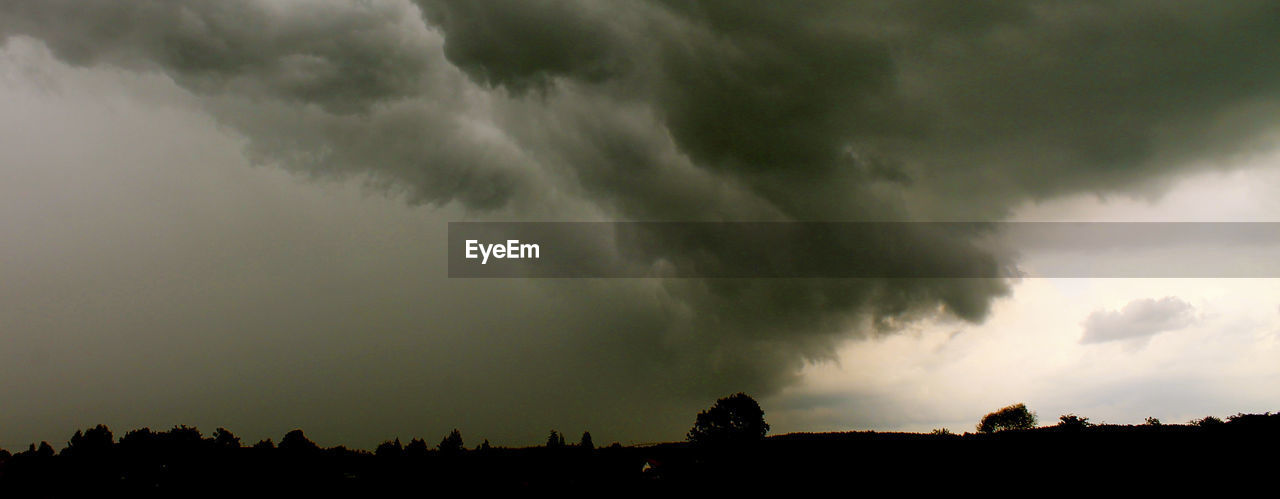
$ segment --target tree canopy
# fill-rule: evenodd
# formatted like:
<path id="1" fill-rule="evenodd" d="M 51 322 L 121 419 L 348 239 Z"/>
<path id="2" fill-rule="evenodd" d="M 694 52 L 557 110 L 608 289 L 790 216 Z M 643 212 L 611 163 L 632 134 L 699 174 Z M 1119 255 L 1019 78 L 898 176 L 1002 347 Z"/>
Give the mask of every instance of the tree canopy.
<path id="1" fill-rule="evenodd" d="M 764 413 L 756 401 L 742 392 L 717 400 L 711 408 L 701 412 L 697 415 L 694 426 L 689 430 L 687 437 L 690 442 L 703 444 L 741 443 L 762 440 L 770 428 L 764 419 Z"/>
<path id="2" fill-rule="evenodd" d="M 282 450 L 297 452 L 313 452 L 319 450 L 318 446 L 307 438 L 301 429 L 295 429 L 285 434 L 278 447 Z"/>
<path id="3" fill-rule="evenodd" d="M 68 442 L 68 446 L 62 453 L 69 455 L 89 455 L 98 454 L 110 451 L 113 445 L 113 436 L 111 431 L 104 425 L 100 424 L 83 432 L 77 430 Z"/>
<path id="4" fill-rule="evenodd" d="M 1019 403 L 1002 408 L 983 417 L 981 421 L 977 426 L 977 431 L 983 433 L 991 433 L 1005 430 L 1024 429 L 1030 429 L 1036 427 L 1037 421 L 1036 415 L 1028 410 L 1024 404 Z"/>

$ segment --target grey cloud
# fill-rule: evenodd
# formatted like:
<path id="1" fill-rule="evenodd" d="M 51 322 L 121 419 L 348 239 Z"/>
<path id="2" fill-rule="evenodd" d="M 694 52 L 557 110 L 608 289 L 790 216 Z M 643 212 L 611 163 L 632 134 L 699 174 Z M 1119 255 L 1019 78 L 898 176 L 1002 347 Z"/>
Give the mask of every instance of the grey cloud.
<path id="1" fill-rule="evenodd" d="M 441 39 L 424 28 L 415 8 L 398 2 L 320 3 L 292 6 L 249 0 L 175 2 L 7 2 L 1 9 L 0 36 L 27 35 L 43 41 L 60 59 L 80 66 L 110 65 L 129 69 L 161 71 L 186 90 L 205 97 L 210 112 L 249 138 L 248 154 L 257 161 L 280 164 L 305 174 L 342 176 L 371 173 L 371 182 L 406 194 L 411 202 L 441 205 L 455 201 L 479 211 L 506 205 L 526 176 L 519 155 L 499 134 L 491 133 L 479 114 L 489 98 L 481 93 L 469 93 L 470 85 L 440 54 Z"/>
<path id="2" fill-rule="evenodd" d="M 1080 342 L 1085 344 L 1124 340 L 1149 337 L 1164 332 L 1185 328 L 1194 322 L 1194 306 L 1176 297 L 1166 297 L 1158 300 L 1150 299 L 1141 299 L 1132 301 L 1119 310 L 1113 311 L 1101 310 L 1093 313 L 1083 322 L 1084 332 Z"/>
<path id="3" fill-rule="evenodd" d="M 590 8 L 591 2 L 547 2 L 571 14 L 495 34 L 498 27 L 517 23 L 538 7 L 480 8 L 469 2 L 422 0 L 429 21 L 444 29 L 448 57 L 481 81 L 516 88 L 550 77 L 590 84 L 612 85 L 623 98 L 643 99 L 655 106 L 681 149 L 706 168 L 728 171 L 793 216 L 820 217 L 843 209 L 865 214 L 869 207 L 842 205 L 843 200 L 876 196 L 841 152 L 848 149 L 896 164 L 894 178 L 919 179 L 908 195 L 916 216 L 999 217 L 1016 201 L 1084 190 L 1121 190 L 1145 183 L 1154 175 L 1178 171 L 1193 162 L 1249 150 L 1271 128 L 1280 87 L 1280 54 L 1271 48 L 1280 31 L 1274 2 L 1181 2 L 1177 3 L 1024 1 L 955 4 L 935 1 L 783 4 L 772 2 L 625 2 L 618 12 Z M 569 65 L 558 57 L 579 44 L 594 52 Z M 627 61 L 604 75 L 583 68 L 599 67 L 601 60 Z M 870 208 L 896 214 L 892 197 Z M 502 47 L 522 47 L 510 58 Z"/>
<path id="4" fill-rule="evenodd" d="M 614 215 L 641 218 L 724 209 L 709 202 L 672 208 L 658 192 L 689 177 L 641 176 L 673 161 L 753 198 L 779 217 L 802 219 L 875 219 L 909 217 L 998 217 L 1021 200 L 1079 191 L 1126 189 L 1199 161 L 1247 151 L 1273 124 L 1280 83 L 1280 55 L 1269 47 L 1280 34 L 1274 2 L 1185 2 L 1170 4 L 1023 1 L 965 4 L 925 1 L 783 5 L 771 2 L 624 2 L 608 5 L 571 1 L 485 3 L 420 0 L 421 12 L 439 34 L 422 29 L 416 10 L 397 2 L 314 4 L 296 8 L 241 0 L 175 3 L 20 1 L 6 3 L 2 32 L 38 37 L 69 63 L 156 67 L 193 92 L 214 97 L 292 105 L 298 121 L 350 119 L 351 125 L 301 131 L 247 131 L 261 152 L 311 171 L 374 171 L 402 184 L 423 202 L 441 203 L 457 199 L 475 208 L 494 209 L 539 186 L 528 171 L 566 172 Z M 502 141 L 537 161 L 490 156 L 489 148 Z M 716 199 L 718 193 L 704 185 L 686 199 Z M 416 121 L 383 116 L 388 112 L 415 113 Z M 351 129 L 367 125 L 379 135 L 369 138 Z M 230 110 L 223 117 L 233 123 L 242 110 Z M 476 84 L 460 80 L 458 67 Z M 370 152 L 392 150 L 388 159 Z"/>
<path id="5" fill-rule="evenodd" d="M 486 3 L 469 2 L 441 3 L 420 3 L 427 17 L 464 35 L 446 38 L 445 54 L 481 82 L 494 85 L 507 85 L 520 91 L 535 89 L 546 90 L 555 78 L 569 75 L 596 83 L 617 76 L 628 70 L 633 58 L 627 42 L 641 42 L 624 37 L 633 10 L 644 10 L 639 3 L 593 4 L 538 1 L 501 1 Z M 489 15 L 495 11 L 501 11 L 502 15 Z"/>
<path id="6" fill-rule="evenodd" d="M 159 67 L 185 87 L 204 93 L 248 93 L 316 104 L 331 112 L 358 112 L 376 101 L 421 94 L 428 82 L 422 78 L 431 62 L 423 40 L 405 26 L 404 9 L 388 3 L 351 5 L 316 3 L 301 9 L 246 0 L 174 2 L 45 2 L 21 0 L 5 4 L 7 21 L 0 25 L 9 33 L 30 34 L 46 42 L 58 57 L 77 65 L 104 63 L 140 68 Z"/>

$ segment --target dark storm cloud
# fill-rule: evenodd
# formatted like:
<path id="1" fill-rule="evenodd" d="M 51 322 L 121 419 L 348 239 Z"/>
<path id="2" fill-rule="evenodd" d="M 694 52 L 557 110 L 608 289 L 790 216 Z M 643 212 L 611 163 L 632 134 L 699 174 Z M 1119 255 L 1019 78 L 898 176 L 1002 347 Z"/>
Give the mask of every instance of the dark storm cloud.
<path id="1" fill-rule="evenodd" d="M 1166 297 L 1158 300 L 1150 299 L 1133 300 L 1118 311 L 1099 310 L 1093 313 L 1086 319 L 1081 343 L 1096 343 L 1148 337 L 1163 332 L 1184 328 L 1193 322 L 1194 307 L 1177 297 Z"/>
<path id="2" fill-rule="evenodd" d="M 568 179 L 611 215 L 641 219 L 705 218 L 846 219 L 998 217 L 1017 201 L 1067 192 L 1122 189 L 1197 161 L 1240 151 L 1272 126 L 1271 114 L 1280 93 L 1279 8 L 1272 2 L 1211 3 L 1064 2 L 812 2 L 801 5 L 764 2 L 417 2 L 427 23 L 440 29 L 444 39 L 421 29 L 418 12 L 395 2 L 346 3 L 190 2 L 74 2 L 6 1 L 3 33 L 35 36 L 68 62 L 159 69 L 184 87 L 214 100 L 214 111 L 248 135 L 258 156 L 310 171 L 372 171 L 424 203 L 460 201 L 475 208 L 499 208 L 539 187 L 531 172 L 550 172 L 554 184 Z M 480 88 L 456 77 L 460 67 Z"/>
<path id="3" fill-rule="evenodd" d="M 0 36 L 26 35 L 42 41 L 66 63 L 161 72 L 201 99 L 208 112 L 246 138 L 251 158 L 313 175 L 361 176 L 416 203 L 457 204 L 479 217 L 720 221 L 995 219 L 1026 199 L 1078 191 L 1130 189 L 1199 161 L 1242 151 L 1271 126 L 1280 89 L 1280 8 L 1275 3 L 925 2 L 515 2 L 418 1 L 420 10 L 401 2 L 93 2 L 18 0 L 0 4 Z M 717 392 L 772 389 L 786 383 L 805 359 L 830 355 L 835 341 L 854 330 L 891 330 L 913 319 L 943 312 L 978 321 L 1008 285 L 998 279 L 668 280 L 652 302 L 595 297 L 585 315 L 610 302 L 619 317 L 645 316 L 604 334 L 583 324 L 577 339 L 602 346 L 588 355 L 632 352 L 644 361 L 624 363 L 657 398 L 676 391 L 700 397 Z M 1008 265 L 969 247 L 969 234 L 919 241 L 917 249 L 979 265 Z M 689 265 L 718 265 L 733 255 L 709 255 L 692 246 L 686 254 Z M 902 254 L 881 254 L 883 265 L 902 265 Z M 596 250 L 628 254 L 617 240 Z"/>
<path id="4" fill-rule="evenodd" d="M 886 158 L 872 165 L 889 166 L 890 178 L 917 179 L 926 201 L 967 216 L 1000 216 L 1014 201 L 1075 191 L 1123 189 L 1191 162 L 1238 151 L 1270 126 L 1280 92 L 1279 7 L 1273 2 L 1050 2 L 806 2 L 625 2 L 615 9 L 591 8 L 592 2 L 550 2 L 568 15 L 523 24 L 520 30 L 501 29 L 543 11 L 540 3 L 480 7 L 470 2 L 423 0 L 428 20 L 443 27 L 448 57 L 484 83 L 519 88 L 553 77 L 588 83 L 610 78 L 622 95 L 638 95 L 655 107 L 682 150 L 708 168 L 728 169 L 771 201 L 797 216 L 827 216 L 869 183 L 857 158 Z M 539 55 L 580 53 L 576 65 Z"/>

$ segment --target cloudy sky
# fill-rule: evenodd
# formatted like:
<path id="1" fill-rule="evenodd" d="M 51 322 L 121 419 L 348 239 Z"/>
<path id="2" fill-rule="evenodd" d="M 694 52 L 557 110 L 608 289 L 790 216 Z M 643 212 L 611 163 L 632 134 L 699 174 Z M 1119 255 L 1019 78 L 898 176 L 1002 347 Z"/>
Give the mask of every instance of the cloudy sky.
<path id="1" fill-rule="evenodd" d="M 697 411 L 721 396 L 743 390 L 759 398 L 775 431 L 970 429 L 987 411 L 1022 401 L 1048 422 L 1067 411 L 1114 423 L 1280 410 L 1280 293 L 1273 278 L 1107 278 L 927 279 L 447 279 L 446 222 L 469 220 L 779 221 L 1280 221 L 1280 6 L 1273 2 L 806 2 L 548 1 L 526 2 L 233 0 L 173 2 L 16 0 L 0 3 L 0 337 L 0 446 L 12 449 L 40 439 L 60 443 L 75 429 L 103 422 L 114 428 L 224 425 L 251 442 L 301 427 L 320 444 L 370 448 L 385 438 L 440 437 L 456 426 L 470 442 L 538 443 L 550 429 L 626 443 L 681 439 Z M 1139 250 L 1027 243 L 1007 251 L 972 251 L 969 234 L 923 246 L 909 258 L 1036 271 L 1200 258 L 1249 268 L 1270 261 L 1272 241 L 1144 247 Z M 692 265 L 733 258 L 688 251 Z M 635 256 L 628 240 L 598 251 Z M 886 254 L 873 264 L 894 266 L 903 255 Z"/>

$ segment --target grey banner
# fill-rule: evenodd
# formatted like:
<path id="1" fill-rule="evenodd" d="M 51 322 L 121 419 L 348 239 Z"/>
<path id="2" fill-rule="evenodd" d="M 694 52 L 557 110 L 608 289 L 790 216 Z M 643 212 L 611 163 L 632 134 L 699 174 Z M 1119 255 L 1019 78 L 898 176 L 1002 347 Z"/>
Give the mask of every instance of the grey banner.
<path id="1" fill-rule="evenodd" d="M 607 277 L 748 278 L 999 278 L 1023 276 L 1050 277 L 1280 277 L 1280 266 L 1274 256 L 1280 247 L 1280 223 L 1006 222 L 450 222 L 448 233 L 449 277 Z"/>

